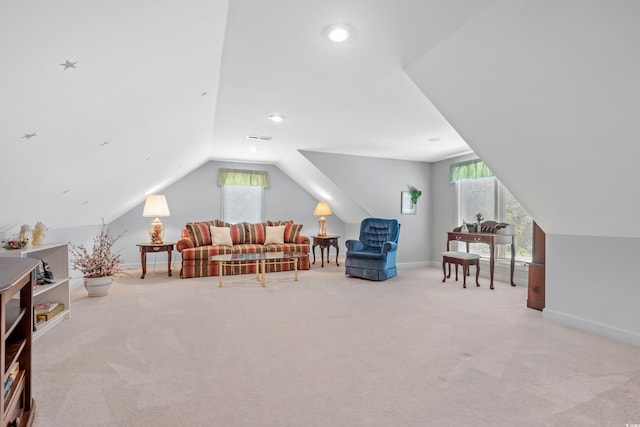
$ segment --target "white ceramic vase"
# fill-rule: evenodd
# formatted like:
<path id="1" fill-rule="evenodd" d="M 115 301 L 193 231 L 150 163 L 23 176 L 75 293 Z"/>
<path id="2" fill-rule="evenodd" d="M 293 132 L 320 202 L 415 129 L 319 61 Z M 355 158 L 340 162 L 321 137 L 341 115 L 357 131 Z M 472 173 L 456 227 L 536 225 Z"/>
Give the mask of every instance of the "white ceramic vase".
<path id="1" fill-rule="evenodd" d="M 92 278 L 84 277 L 84 285 L 89 297 L 93 297 L 106 296 L 108 293 L 113 280 L 113 276 L 106 276 L 102 277 L 98 277 Z"/>

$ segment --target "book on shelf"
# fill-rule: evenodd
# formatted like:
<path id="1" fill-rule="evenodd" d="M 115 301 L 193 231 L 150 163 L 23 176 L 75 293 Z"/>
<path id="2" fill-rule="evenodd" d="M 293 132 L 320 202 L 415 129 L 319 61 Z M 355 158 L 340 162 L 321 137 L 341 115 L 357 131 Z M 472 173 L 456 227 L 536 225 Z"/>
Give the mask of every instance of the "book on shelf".
<path id="1" fill-rule="evenodd" d="M 49 313 L 54 310 L 54 309 L 60 305 L 60 303 L 56 302 L 47 302 L 43 303 L 39 303 L 34 305 L 36 315 Z"/>
<path id="2" fill-rule="evenodd" d="M 63 311 L 64 311 L 64 305 L 60 303 L 56 303 L 57 305 L 51 311 L 38 313 L 36 310 L 36 325 L 40 322 L 48 321 L 52 319 Z"/>
<path id="3" fill-rule="evenodd" d="M 18 361 L 15 361 L 9 370 L 9 374 L 3 385 L 4 395 L 5 402 L 6 402 L 11 393 L 12 387 L 16 380 L 20 370 Z"/>

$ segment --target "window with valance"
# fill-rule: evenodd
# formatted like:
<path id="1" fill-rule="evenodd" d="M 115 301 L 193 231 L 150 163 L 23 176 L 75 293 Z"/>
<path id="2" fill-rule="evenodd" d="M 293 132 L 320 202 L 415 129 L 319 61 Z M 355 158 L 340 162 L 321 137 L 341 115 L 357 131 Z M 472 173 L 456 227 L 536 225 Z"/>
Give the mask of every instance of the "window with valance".
<path id="1" fill-rule="evenodd" d="M 226 185 L 245 186 L 257 186 L 265 188 L 269 188 L 269 183 L 268 172 L 264 171 L 229 169 L 220 168 L 218 175 L 218 185 L 222 186 Z"/>
<path id="2" fill-rule="evenodd" d="M 261 222 L 264 209 L 264 189 L 269 187 L 268 172 L 262 171 L 231 169 L 220 168 L 218 175 L 218 185 L 222 187 L 222 208 L 223 218 L 226 222 L 233 223 L 237 223 L 245 221 L 251 223 Z"/>
<path id="3" fill-rule="evenodd" d="M 516 230 L 516 258 L 522 261 L 531 261 L 532 229 L 532 219 L 515 198 L 494 175 L 484 162 L 479 159 L 450 164 L 450 182 L 455 184 L 457 214 L 455 222 L 459 226 L 463 220 L 469 223 L 476 222 L 476 213 L 481 213 L 485 220 L 491 220 L 513 224 Z M 471 244 L 470 250 L 484 257 L 489 257 L 489 249 L 487 245 Z M 497 246 L 498 258 L 506 257 L 505 248 L 502 244 Z M 467 250 L 462 247 L 458 247 L 459 250 Z"/>
<path id="4" fill-rule="evenodd" d="M 453 183 L 466 179 L 478 179 L 492 177 L 494 175 L 484 162 L 478 159 L 456 163 L 450 165 L 450 182 Z"/>

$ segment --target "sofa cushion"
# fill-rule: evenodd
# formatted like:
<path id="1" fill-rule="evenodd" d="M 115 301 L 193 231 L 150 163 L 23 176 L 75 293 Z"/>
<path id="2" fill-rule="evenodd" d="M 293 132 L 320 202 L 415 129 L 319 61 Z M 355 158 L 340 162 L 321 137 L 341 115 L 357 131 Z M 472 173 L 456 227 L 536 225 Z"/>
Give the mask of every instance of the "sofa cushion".
<path id="1" fill-rule="evenodd" d="M 284 238 L 286 243 L 297 243 L 299 237 L 303 226 L 302 224 L 296 224 L 292 222 L 287 223 L 285 230 L 285 234 Z"/>
<path id="2" fill-rule="evenodd" d="M 209 245 L 211 244 L 210 226 L 219 226 L 215 221 L 206 221 L 202 222 L 190 222 L 186 224 L 186 228 L 188 232 L 190 238 L 193 242 L 196 247 L 200 246 Z"/>
<path id="3" fill-rule="evenodd" d="M 266 226 L 276 226 L 285 225 L 288 223 L 292 223 L 295 221 L 291 220 L 279 221 L 275 221 L 267 220 L 265 223 Z"/>
<path id="4" fill-rule="evenodd" d="M 288 220 L 286 221 L 266 221 L 266 226 L 276 226 L 285 225 L 285 233 L 284 235 L 285 243 L 297 243 L 298 238 L 300 235 L 303 225 L 301 224 L 295 224 L 293 220 Z"/>
<path id="5" fill-rule="evenodd" d="M 285 225 L 278 226 L 267 226 L 265 230 L 265 238 L 264 243 L 265 245 L 272 244 L 280 244 L 284 243 Z"/>
<path id="6" fill-rule="evenodd" d="M 235 245 L 244 243 L 245 230 L 243 225 L 240 223 L 236 224 L 231 224 L 230 227 L 230 232 L 232 240 L 232 243 Z"/>
<path id="7" fill-rule="evenodd" d="M 233 244 L 230 231 L 230 227 L 219 227 L 211 226 L 210 229 L 211 233 L 212 245 L 223 245 L 232 246 Z"/>
<path id="8" fill-rule="evenodd" d="M 250 244 L 264 244 L 265 240 L 265 226 L 261 223 L 248 223 L 244 222 L 243 224 L 245 229 L 244 241 L 241 243 Z"/>

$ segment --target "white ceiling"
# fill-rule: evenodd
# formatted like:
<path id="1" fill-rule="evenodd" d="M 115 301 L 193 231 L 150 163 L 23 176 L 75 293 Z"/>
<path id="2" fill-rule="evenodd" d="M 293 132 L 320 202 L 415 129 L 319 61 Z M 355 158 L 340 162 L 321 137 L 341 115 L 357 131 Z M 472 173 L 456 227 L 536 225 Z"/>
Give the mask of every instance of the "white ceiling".
<path id="1" fill-rule="evenodd" d="M 145 194 L 166 186 L 211 158 L 276 163 L 299 149 L 424 161 L 435 161 L 471 151 L 468 146 L 406 74 L 405 67 L 464 26 L 492 2 L 476 0 L 400 0 L 321 1 L 279 0 L 189 1 L 166 0 L 91 2 L 79 0 L 32 0 L 27 2 L 7 1 L 0 3 L 1 113 L 2 169 L 0 231 L 15 229 L 20 224 L 44 220 L 51 228 L 108 222 L 142 201 Z M 321 32 L 327 25 L 346 22 L 356 28 L 356 38 L 339 46 L 324 39 Z M 255 143 L 245 138 L 249 134 L 271 136 L 272 141 Z M 270 122 L 266 116 L 277 113 L 287 117 L 280 125 Z M 76 65 L 65 69 L 66 60 Z"/>
<path id="2" fill-rule="evenodd" d="M 230 3 L 221 68 L 213 143 L 215 157 L 220 158 L 276 162 L 293 150 L 303 149 L 336 153 L 426 161 L 434 161 L 470 151 L 467 145 L 405 73 L 404 66 L 445 38 L 478 13 L 488 2 L 478 1 L 401 1 L 375 0 L 319 2 L 281 0 L 277 1 L 235 1 Z M 323 37 L 322 30 L 335 23 L 348 23 L 357 30 L 356 38 L 344 44 L 335 44 Z M 273 141 L 256 143 L 246 139 L 247 135 L 273 136 Z M 278 125 L 267 120 L 268 114 L 283 114 L 287 119 Z M 254 153 L 248 150 L 252 146 L 260 150 Z"/>

